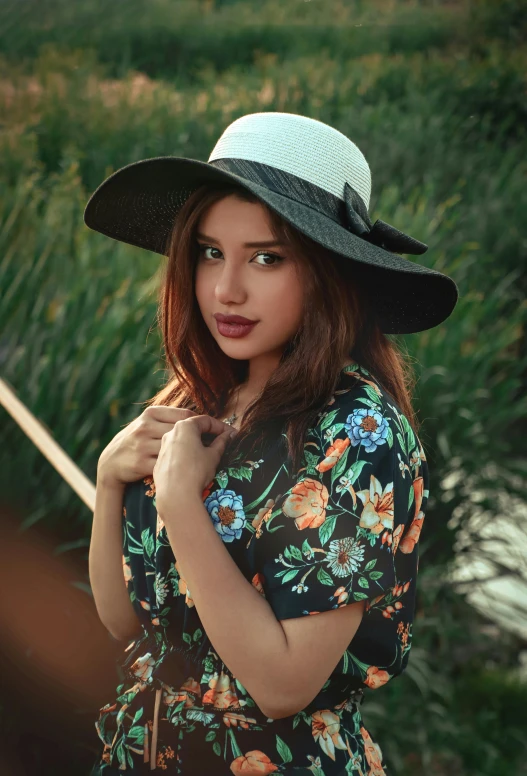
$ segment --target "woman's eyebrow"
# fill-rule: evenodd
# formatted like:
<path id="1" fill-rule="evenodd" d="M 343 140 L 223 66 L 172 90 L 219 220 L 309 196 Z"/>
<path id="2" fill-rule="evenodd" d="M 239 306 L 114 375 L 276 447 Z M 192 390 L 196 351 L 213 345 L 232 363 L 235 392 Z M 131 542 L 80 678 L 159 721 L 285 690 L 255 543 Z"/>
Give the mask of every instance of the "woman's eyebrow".
<path id="1" fill-rule="evenodd" d="M 254 242 L 244 243 L 244 247 L 268 247 L 281 245 L 283 247 L 284 243 L 274 240 L 265 242 L 264 241 L 258 242 Z M 211 237 L 199 232 L 195 234 L 197 238 L 205 240 L 212 242 L 220 242 L 212 237 Z"/>

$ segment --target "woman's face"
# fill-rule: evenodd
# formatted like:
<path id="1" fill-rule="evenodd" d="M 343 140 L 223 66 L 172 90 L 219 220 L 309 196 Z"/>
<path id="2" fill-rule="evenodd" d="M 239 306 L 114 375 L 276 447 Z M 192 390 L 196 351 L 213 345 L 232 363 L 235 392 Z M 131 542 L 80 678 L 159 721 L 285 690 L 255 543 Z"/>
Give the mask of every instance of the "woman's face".
<path id="1" fill-rule="evenodd" d="M 226 354 L 235 359 L 250 360 L 261 357 L 260 361 L 277 363 L 287 342 L 294 336 L 301 322 L 302 312 L 303 288 L 297 273 L 297 265 L 289 247 L 275 243 L 263 204 L 242 201 L 233 195 L 229 195 L 211 206 L 200 218 L 196 234 L 199 246 L 199 253 L 195 279 L 195 293 L 201 313 L 212 335 Z M 220 334 L 214 313 L 239 315 L 258 322 L 248 334 L 239 338 L 233 338 Z"/>

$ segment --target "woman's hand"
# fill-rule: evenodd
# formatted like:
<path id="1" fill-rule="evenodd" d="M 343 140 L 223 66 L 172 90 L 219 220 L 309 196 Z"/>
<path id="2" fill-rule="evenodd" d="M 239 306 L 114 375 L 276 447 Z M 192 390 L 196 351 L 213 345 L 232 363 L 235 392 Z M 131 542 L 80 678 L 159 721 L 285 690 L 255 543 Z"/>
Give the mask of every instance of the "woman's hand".
<path id="1" fill-rule="evenodd" d="M 97 473 L 97 480 L 103 480 L 108 483 L 122 486 L 151 475 L 160 450 L 163 436 L 182 420 L 199 416 L 191 410 L 160 405 L 150 405 L 138 417 L 124 427 L 108 444 L 99 457 Z"/>
<path id="2" fill-rule="evenodd" d="M 228 425 L 219 420 L 207 415 L 197 415 L 180 421 L 162 437 L 161 446 L 153 472 L 156 494 L 156 508 L 161 516 L 177 504 L 182 495 L 201 498 L 204 490 L 214 477 L 229 438 L 237 432 Z M 204 446 L 201 434 L 216 435 L 209 446 Z"/>

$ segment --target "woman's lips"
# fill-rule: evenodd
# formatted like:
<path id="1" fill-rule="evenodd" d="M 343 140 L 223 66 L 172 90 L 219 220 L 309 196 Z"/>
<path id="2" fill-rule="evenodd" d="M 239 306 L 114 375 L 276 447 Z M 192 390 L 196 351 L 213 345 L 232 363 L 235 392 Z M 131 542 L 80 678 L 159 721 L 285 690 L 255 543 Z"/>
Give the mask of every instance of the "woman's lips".
<path id="1" fill-rule="evenodd" d="M 216 319 L 218 331 L 224 336 L 235 338 L 239 338 L 247 335 L 256 326 L 257 322 L 250 324 L 245 324 L 221 322 Z"/>

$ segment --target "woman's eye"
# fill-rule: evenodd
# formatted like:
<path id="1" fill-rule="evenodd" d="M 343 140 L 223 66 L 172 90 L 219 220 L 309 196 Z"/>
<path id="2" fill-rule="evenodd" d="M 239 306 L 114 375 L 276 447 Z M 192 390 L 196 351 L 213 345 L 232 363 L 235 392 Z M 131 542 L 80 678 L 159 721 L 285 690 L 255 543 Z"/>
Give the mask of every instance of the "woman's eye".
<path id="1" fill-rule="evenodd" d="M 264 263 L 260 266 L 274 266 L 278 263 L 281 263 L 284 259 L 280 256 L 273 253 L 264 252 L 260 252 L 255 255 L 258 256 L 264 256 L 269 257 L 275 261 L 272 263 Z M 205 258 L 210 258 L 214 259 L 220 257 L 214 256 L 205 256 L 206 250 L 215 251 L 220 254 L 222 252 L 212 246 L 203 245 L 199 245 L 199 255 Z"/>

